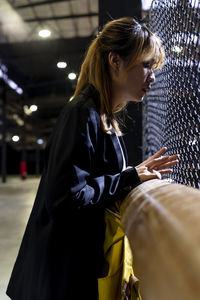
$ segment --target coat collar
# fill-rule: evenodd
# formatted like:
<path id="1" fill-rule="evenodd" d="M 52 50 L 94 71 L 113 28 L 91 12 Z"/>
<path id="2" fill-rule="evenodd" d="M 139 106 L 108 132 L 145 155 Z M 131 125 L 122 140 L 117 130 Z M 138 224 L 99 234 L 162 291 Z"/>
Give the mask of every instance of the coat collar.
<path id="1" fill-rule="evenodd" d="M 93 85 L 88 83 L 80 93 L 81 94 L 92 98 L 95 105 L 99 112 L 100 110 L 100 95 L 98 91 Z"/>
<path id="2" fill-rule="evenodd" d="M 111 131 L 111 136 L 110 134 L 112 142 L 116 151 L 117 161 L 118 161 L 118 165 L 120 172 L 123 168 L 123 159 L 122 150 L 123 152 L 126 164 L 127 166 L 127 155 L 125 147 L 122 141 L 122 144 L 121 141 L 123 140 L 122 137 L 117 137 L 116 133 L 113 128 L 109 131 Z M 121 148 L 120 146 L 121 144 Z"/>
<path id="3" fill-rule="evenodd" d="M 118 139 L 115 131 L 112 127 L 110 131 L 111 132 L 110 137 L 115 149 L 116 149 L 116 153 L 118 164 L 119 170 L 122 170 L 123 166 L 123 158 L 121 150 L 122 147 L 126 163 L 127 165 L 127 159 L 128 161 L 126 148 L 124 144 L 122 136 L 121 138 L 120 136 L 118 141 Z M 87 84 L 83 90 L 82 89 L 81 94 L 85 95 L 92 98 L 95 105 L 98 111 L 100 112 L 100 94 L 92 84 Z M 120 143 L 121 141 L 121 149 L 120 147 L 119 141 Z"/>

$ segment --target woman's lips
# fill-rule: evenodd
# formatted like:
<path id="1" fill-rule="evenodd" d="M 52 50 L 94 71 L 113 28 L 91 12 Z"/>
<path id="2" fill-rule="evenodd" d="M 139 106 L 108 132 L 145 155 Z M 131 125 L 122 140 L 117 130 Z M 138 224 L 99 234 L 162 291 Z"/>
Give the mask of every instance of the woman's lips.
<path id="1" fill-rule="evenodd" d="M 144 89 L 142 89 L 143 93 L 147 94 L 146 93 L 146 90 Z"/>
<path id="2" fill-rule="evenodd" d="M 147 87 L 142 89 L 144 93 L 145 92 L 146 93 L 149 89 L 150 91 L 150 87 L 149 86 Z"/>

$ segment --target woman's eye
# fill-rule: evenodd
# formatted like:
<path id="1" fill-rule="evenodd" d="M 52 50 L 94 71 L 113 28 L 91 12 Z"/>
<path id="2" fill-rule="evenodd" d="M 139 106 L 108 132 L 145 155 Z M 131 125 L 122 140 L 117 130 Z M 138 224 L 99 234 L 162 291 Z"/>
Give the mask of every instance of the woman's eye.
<path id="1" fill-rule="evenodd" d="M 151 68 L 151 64 L 147 62 L 144 62 L 143 65 L 144 68 Z"/>

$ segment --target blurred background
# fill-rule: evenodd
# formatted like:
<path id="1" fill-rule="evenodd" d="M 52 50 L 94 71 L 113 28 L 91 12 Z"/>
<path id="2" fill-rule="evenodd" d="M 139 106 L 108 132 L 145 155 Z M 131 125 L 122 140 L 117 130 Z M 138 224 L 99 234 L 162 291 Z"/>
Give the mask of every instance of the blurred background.
<path id="1" fill-rule="evenodd" d="M 126 0 L 122 1 L 92 0 L 0 0 L 0 152 L 0 162 L 2 181 L 6 182 L 6 175 L 19 174 L 23 179 L 28 175 L 40 175 L 42 170 L 44 148 L 61 109 L 74 92 L 82 60 L 90 43 L 96 36 L 106 22 L 112 19 L 124 16 L 131 16 L 143 21 L 155 32 L 159 35 L 164 45 L 166 53 L 166 62 L 164 68 L 156 73 L 156 82 L 141 104 L 130 103 L 125 121 L 124 138 L 128 149 L 129 163 L 134 166 L 163 146 L 167 146 L 169 154 L 180 153 L 182 159 L 179 166 L 175 167 L 173 175 L 169 176 L 172 180 L 199 188 L 200 177 L 199 144 L 200 113 L 199 104 L 199 78 L 200 70 L 199 57 L 200 39 L 199 35 L 200 13 L 200 5 L 199 0 L 164 0 L 156 1 Z"/>
<path id="2" fill-rule="evenodd" d="M 69 100 L 74 91 L 80 68 L 86 49 L 105 23 L 113 18 L 131 15 L 141 19 L 142 15 L 146 15 L 150 7 L 152 1 L 127 1 L 69 0 L 0 0 L 0 129 L 1 163 L 2 180 L 6 181 L 6 174 L 19 174 L 21 168 L 21 173 L 35 174 L 40 175 L 42 168 L 43 150 L 54 125 L 57 117 L 65 102 Z M 135 105 L 132 112 L 133 118 L 129 117 L 127 121 L 131 131 L 125 135 L 127 144 L 131 143 L 130 148 L 130 163 L 139 162 L 142 156 L 141 119 L 141 107 Z"/>

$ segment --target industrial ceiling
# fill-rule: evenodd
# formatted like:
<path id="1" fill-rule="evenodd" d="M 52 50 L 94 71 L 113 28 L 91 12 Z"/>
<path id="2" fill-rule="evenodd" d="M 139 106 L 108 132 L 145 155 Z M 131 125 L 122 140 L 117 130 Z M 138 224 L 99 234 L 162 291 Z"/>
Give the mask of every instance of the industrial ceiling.
<path id="1" fill-rule="evenodd" d="M 15 149 L 36 149 L 38 139 L 44 141 L 39 147 L 44 147 L 55 123 L 58 115 L 65 102 L 69 100 L 73 93 L 75 87 L 81 64 L 88 46 L 96 36 L 99 30 L 99 23 L 104 24 L 106 18 L 102 17 L 102 13 L 110 18 L 122 16 L 121 14 L 129 15 L 130 11 L 140 15 L 141 9 L 141 3 L 149 5 L 153 0 L 125 0 L 117 2 L 114 6 L 114 1 L 100 0 L 0 0 L 0 144 L 2 144 L 6 135 L 6 142 Z M 38 34 L 42 30 L 48 30 L 52 33 L 47 37 L 42 37 Z M 64 62 L 67 64 L 66 68 L 57 68 L 57 62 Z M 76 73 L 76 79 L 72 80 L 68 78 L 69 73 Z M 31 105 L 37 105 L 37 110 L 31 113 L 30 109 Z M 13 141 L 13 136 L 19 136 L 18 140 Z"/>
<path id="2" fill-rule="evenodd" d="M 13 135 L 26 136 L 26 149 L 35 147 L 38 139 L 44 139 L 44 144 L 51 131 L 57 116 L 61 108 L 73 93 L 77 78 L 76 80 L 70 80 L 67 75 L 72 72 L 78 75 L 81 63 L 88 45 L 98 32 L 98 0 L 17 0 L 0 0 L 0 71 L 1 83 L 0 94 L 0 116 L 2 116 L 2 102 L 6 100 L 7 131 L 6 135 L 7 141 L 14 147 L 20 149 L 22 146 L 22 138 L 17 143 L 12 140 Z M 48 29 L 51 33 L 50 37 L 41 38 L 38 33 L 42 29 Z M 38 106 L 37 111 L 27 114 L 28 108 L 33 104 Z M 66 62 L 66 68 L 60 69 L 56 66 L 59 61 Z M 3 82 L 6 82 L 6 91 L 5 93 L 4 86 Z M 0 127 L 2 127 L 2 122 L 0 122 Z"/>

